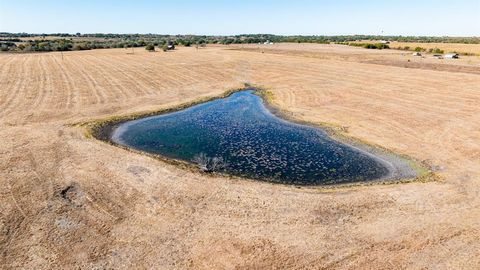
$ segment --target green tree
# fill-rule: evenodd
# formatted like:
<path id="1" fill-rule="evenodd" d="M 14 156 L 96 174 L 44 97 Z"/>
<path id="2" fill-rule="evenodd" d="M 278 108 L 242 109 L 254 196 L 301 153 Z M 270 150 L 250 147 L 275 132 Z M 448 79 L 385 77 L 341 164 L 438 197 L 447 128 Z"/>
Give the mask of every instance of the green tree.
<path id="1" fill-rule="evenodd" d="M 147 51 L 152 51 L 150 52 L 155 51 L 155 46 L 152 44 L 147 44 L 145 48 Z"/>

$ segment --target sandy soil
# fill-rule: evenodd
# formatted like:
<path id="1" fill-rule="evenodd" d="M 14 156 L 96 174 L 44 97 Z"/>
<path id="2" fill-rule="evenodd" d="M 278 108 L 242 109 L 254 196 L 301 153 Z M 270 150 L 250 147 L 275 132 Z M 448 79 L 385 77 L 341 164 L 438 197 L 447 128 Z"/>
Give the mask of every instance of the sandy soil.
<path id="1" fill-rule="evenodd" d="M 369 50 L 330 45 L 285 45 L 272 46 L 266 51 L 213 47 L 205 49 L 183 48 L 171 53 L 148 53 L 138 48 L 133 55 L 122 49 L 69 52 L 34 54 L 0 54 L 0 268 L 50 269 L 55 268 L 94 268 L 219 269 L 256 268 L 429 269 L 479 269 L 480 262 L 480 75 L 456 71 L 414 68 L 382 64 L 386 61 L 405 61 L 402 52 Z M 201 97 L 221 94 L 228 89 L 241 86 L 244 81 L 268 88 L 273 92 L 275 104 L 297 118 L 316 123 L 327 123 L 341 127 L 351 136 L 424 161 L 444 180 L 437 182 L 368 186 L 334 190 L 289 187 L 252 181 L 211 177 L 184 170 L 151 158 L 115 147 L 85 136 L 85 131 L 72 123 L 169 107 Z M 478 69 L 480 61 L 474 57 L 451 64 Z M 447 64 L 426 59 L 439 67 Z"/>

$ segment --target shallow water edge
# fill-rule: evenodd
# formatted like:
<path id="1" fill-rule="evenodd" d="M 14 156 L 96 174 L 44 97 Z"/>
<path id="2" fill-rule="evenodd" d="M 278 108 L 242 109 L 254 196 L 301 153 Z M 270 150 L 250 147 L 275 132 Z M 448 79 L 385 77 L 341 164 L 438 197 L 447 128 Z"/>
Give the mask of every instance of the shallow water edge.
<path id="1" fill-rule="evenodd" d="M 327 133 L 330 138 L 361 152 L 378 161 L 387 167 L 390 172 L 387 176 L 377 179 L 351 183 L 338 184 L 312 185 L 316 187 L 329 186 L 354 186 L 379 183 L 385 184 L 418 181 L 423 182 L 432 181 L 434 177 L 421 163 L 410 158 L 396 154 L 386 149 L 357 140 L 347 135 L 331 126 L 310 123 L 296 119 L 290 114 L 274 106 L 272 102 L 273 96 L 268 90 L 247 85 L 245 88 L 236 89 L 227 91 L 218 96 L 200 98 L 174 107 L 149 112 L 139 113 L 123 116 L 116 116 L 106 119 L 77 124 L 87 128 L 87 136 L 95 138 L 129 151 L 153 157 L 168 163 L 180 166 L 183 168 L 198 172 L 201 172 L 194 164 L 181 160 L 177 160 L 169 158 L 156 154 L 152 154 L 148 153 L 115 143 L 112 139 L 112 133 L 119 125 L 132 120 L 153 116 L 175 112 L 203 103 L 214 100 L 228 97 L 232 94 L 240 91 L 249 90 L 254 90 L 256 95 L 262 97 L 263 102 L 270 112 L 281 119 L 290 123 L 310 127 L 318 128 Z M 230 178 L 244 178 L 223 173 L 214 173 L 214 175 L 221 175 Z M 301 184 L 287 184 L 285 185 L 304 186 L 310 186 Z M 260 181 L 247 178 L 254 181 Z"/>

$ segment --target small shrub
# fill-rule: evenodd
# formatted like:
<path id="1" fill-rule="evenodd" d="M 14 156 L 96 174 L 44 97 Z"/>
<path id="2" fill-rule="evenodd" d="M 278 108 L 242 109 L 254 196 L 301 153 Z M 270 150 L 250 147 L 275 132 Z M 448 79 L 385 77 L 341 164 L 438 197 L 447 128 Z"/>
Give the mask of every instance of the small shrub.
<path id="1" fill-rule="evenodd" d="M 348 45 L 353 46 L 358 46 L 363 47 L 367 49 L 378 49 L 380 50 L 384 49 L 388 49 L 390 48 L 389 45 L 381 43 L 371 44 L 373 43 L 351 43 Z"/>
<path id="2" fill-rule="evenodd" d="M 146 50 L 151 52 L 155 51 L 155 46 L 152 44 L 147 44 L 145 48 Z"/>
<path id="3" fill-rule="evenodd" d="M 81 45 L 80 44 L 76 44 L 71 48 L 74 50 L 81 50 Z"/>

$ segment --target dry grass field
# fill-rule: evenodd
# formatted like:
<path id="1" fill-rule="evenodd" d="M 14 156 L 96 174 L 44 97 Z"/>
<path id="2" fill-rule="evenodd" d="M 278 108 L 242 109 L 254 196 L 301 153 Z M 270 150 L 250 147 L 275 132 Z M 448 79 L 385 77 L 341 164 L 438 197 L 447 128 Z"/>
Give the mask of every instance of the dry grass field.
<path id="1" fill-rule="evenodd" d="M 480 59 L 473 57 L 451 62 L 411 59 L 396 50 L 375 51 L 336 45 L 279 44 L 271 46 L 186 48 L 167 53 L 149 53 L 141 48 L 129 55 L 130 50 L 118 49 L 70 52 L 61 53 L 0 54 L 0 268 L 50 269 L 63 268 L 247 269 L 251 268 L 340 269 L 479 269 L 480 262 Z M 210 176 L 185 170 L 149 157 L 121 149 L 85 136 L 85 129 L 74 124 L 81 122 L 170 107 L 202 97 L 218 95 L 229 89 L 241 87 L 245 81 L 269 89 L 274 95 L 273 103 L 298 119 L 341 126 L 350 136 L 381 146 L 424 162 L 441 178 L 435 182 L 361 186 L 335 189 L 301 188 L 244 180 Z"/>
<path id="2" fill-rule="evenodd" d="M 480 44 L 475 44 L 453 43 L 433 43 L 411 42 L 404 42 L 392 41 L 389 45 L 390 48 L 395 49 L 409 47 L 413 51 L 416 47 L 420 47 L 426 49 L 426 50 L 431 49 L 435 49 L 437 48 L 442 50 L 446 53 L 451 53 L 455 52 L 461 54 L 466 54 L 471 55 L 480 56 Z M 381 41 L 364 40 L 356 43 L 371 43 L 373 44 Z"/>
<path id="3" fill-rule="evenodd" d="M 441 49 L 445 51 L 445 53 L 452 52 L 472 54 L 480 56 L 480 44 L 471 44 L 449 43 L 424 43 L 404 42 L 392 42 L 389 47 L 395 48 L 408 46 L 413 49 L 417 47 L 421 47 L 427 49 L 433 49 L 437 48 Z"/>

